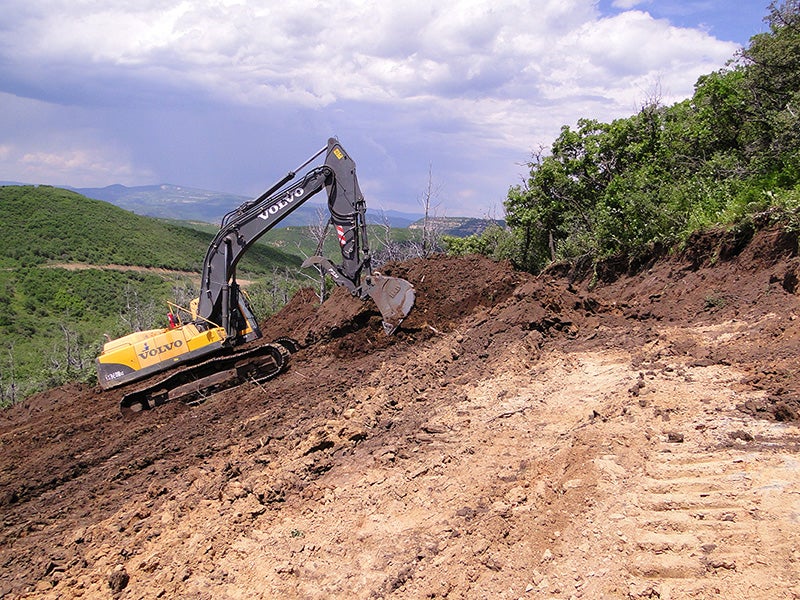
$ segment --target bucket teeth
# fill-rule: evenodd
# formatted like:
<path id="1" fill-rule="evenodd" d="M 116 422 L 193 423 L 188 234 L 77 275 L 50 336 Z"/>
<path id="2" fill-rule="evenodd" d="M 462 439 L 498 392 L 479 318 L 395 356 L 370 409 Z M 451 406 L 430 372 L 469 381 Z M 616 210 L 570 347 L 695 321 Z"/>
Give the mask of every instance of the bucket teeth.
<path id="1" fill-rule="evenodd" d="M 382 314 L 384 330 L 388 336 L 393 333 L 409 313 L 415 303 L 415 292 L 411 283 L 403 279 L 375 274 L 366 278 L 364 288 L 367 294 L 371 297 Z"/>

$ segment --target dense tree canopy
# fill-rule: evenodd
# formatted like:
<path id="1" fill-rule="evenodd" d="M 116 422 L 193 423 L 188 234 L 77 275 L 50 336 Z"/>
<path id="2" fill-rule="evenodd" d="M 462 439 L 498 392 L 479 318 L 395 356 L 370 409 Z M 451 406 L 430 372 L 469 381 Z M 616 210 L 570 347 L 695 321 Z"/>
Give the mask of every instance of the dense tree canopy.
<path id="1" fill-rule="evenodd" d="M 580 118 L 576 127 L 564 126 L 549 151 L 535 154 L 529 164 L 531 174 L 525 184 L 511 188 L 505 204 L 512 242 L 510 256 L 519 266 L 536 272 L 553 259 L 601 258 L 621 254 L 634 258 L 658 245 L 671 245 L 686 239 L 692 231 L 713 226 L 738 224 L 768 210 L 792 219 L 800 199 L 800 0 L 787 0 L 771 4 L 766 19 L 770 31 L 758 35 L 723 69 L 699 78 L 691 99 L 666 107 L 655 94 L 635 115 L 608 123 Z"/>

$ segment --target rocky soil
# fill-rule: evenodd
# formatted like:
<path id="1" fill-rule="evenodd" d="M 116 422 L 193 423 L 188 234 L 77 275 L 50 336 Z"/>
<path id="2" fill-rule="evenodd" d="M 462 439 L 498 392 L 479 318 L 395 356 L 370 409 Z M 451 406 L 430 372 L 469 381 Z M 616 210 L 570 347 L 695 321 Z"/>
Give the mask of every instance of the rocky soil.
<path id="1" fill-rule="evenodd" d="M 307 290 L 263 325 L 267 339 L 289 334 L 304 343 L 286 373 L 264 385 L 248 384 L 215 395 L 195 407 L 172 403 L 125 420 L 116 408 L 120 393 L 75 385 L 52 390 L 0 413 L 0 596 L 7 598 L 451 599 L 690 598 L 800 598 L 800 389 L 797 372 L 800 345 L 797 238 L 766 230 L 747 242 L 711 235 L 693 240 L 689 251 L 655 258 L 631 275 L 611 263 L 584 275 L 557 266 L 537 278 L 478 257 L 420 260 L 393 266 L 387 273 L 410 279 L 417 289 L 417 305 L 396 336 L 385 338 L 374 308 L 339 291 L 321 307 Z"/>

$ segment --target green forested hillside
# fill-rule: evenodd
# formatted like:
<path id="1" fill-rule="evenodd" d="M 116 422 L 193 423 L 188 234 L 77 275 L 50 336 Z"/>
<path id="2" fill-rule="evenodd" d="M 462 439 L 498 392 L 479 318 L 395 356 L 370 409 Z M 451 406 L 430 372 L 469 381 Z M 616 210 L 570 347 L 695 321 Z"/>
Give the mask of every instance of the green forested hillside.
<path id="1" fill-rule="evenodd" d="M 0 268 L 40 265 L 50 263 L 75 262 L 102 265 L 114 264 L 165 268 L 188 271 L 199 271 L 213 233 L 202 231 L 133 214 L 108 203 L 90 199 L 68 190 L 44 186 L 0 186 L 0 218 L 5 234 L 0 237 Z M 255 246 L 245 257 L 240 268 L 245 273 L 268 274 L 275 266 L 286 267 L 295 266 L 297 258 L 293 253 L 276 250 L 267 246 Z"/>
<path id="2" fill-rule="evenodd" d="M 93 359 L 99 352 L 106 334 L 113 338 L 138 329 L 164 325 L 168 300 L 184 305 L 196 294 L 199 271 L 213 234 L 136 215 L 100 201 L 91 200 L 71 191 L 50 187 L 10 186 L 0 188 L 0 221 L 3 233 L 0 243 L 0 406 L 15 401 L 34 391 L 73 379 L 93 377 Z M 238 269 L 241 276 L 254 282 L 254 303 L 263 312 L 277 308 L 298 284 L 287 272 L 298 267 L 303 258 L 289 247 L 284 250 L 258 243 L 250 250 Z"/>
<path id="3" fill-rule="evenodd" d="M 151 274 L 93 269 L 70 271 L 61 268 L 22 267 L 0 269 L 0 399 L 0 406 L 18 400 L 32 392 L 75 379 L 92 378 L 93 359 L 99 352 L 106 334 L 113 337 L 126 332 L 127 328 L 137 323 L 143 324 L 166 312 L 165 300 L 172 298 L 174 285 L 184 290 L 192 284 L 188 281 L 165 281 L 163 277 Z"/>

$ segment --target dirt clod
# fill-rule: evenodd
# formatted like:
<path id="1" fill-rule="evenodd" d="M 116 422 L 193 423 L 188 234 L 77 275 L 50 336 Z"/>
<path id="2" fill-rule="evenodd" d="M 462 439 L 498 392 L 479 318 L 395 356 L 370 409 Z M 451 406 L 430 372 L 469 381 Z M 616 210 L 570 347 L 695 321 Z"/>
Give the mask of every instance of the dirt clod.
<path id="1" fill-rule="evenodd" d="M 120 592 L 127 587 L 130 579 L 123 565 L 118 565 L 108 576 L 108 584 L 113 593 Z"/>

